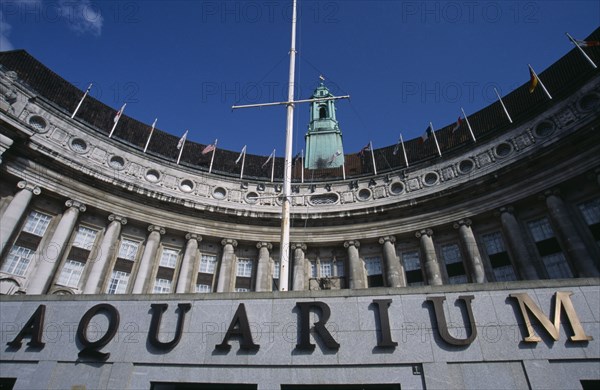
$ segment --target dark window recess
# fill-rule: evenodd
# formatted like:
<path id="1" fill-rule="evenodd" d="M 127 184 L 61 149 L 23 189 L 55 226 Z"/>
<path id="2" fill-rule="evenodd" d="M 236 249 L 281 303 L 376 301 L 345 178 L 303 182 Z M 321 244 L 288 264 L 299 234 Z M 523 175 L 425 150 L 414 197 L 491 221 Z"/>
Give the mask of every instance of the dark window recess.
<path id="1" fill-rule="evenodd" d="M 541 256 L 545 256 L 553 254 L 558 252 L 562 252 L 559 244 L 556 238 L 553 237 L 548 239 L 537 242 L 536 244 L 538 251 Z"/>
<path id="2" fill-rule="evenodd" d="M 279 279 L 273 279 L 272 282 L 272 291 L 278 291 L 279 289 Z"/>
<path id="3" fill-rule="evenodd" d="M 90 252 L 89 250 L 84 249 L 76 247 L 71 247 L 71 249 L 68 256 L 69 259 L 84 262 L 88 259 Z"/>
<path id="4" fill-rule="evenodd" d="M 582 386 L 582 390 L 595 390 L 599 388 L 600 388 L 600 380 L 580 380 L 581 386 Z"/>
<path id="5" fill-rule="evenodd" d="M 16 382 L 16 378 L 7 378 L 1 377 L 0 380 L 0 390 L 12 390 Z"/>
<path id="6" fill-rule="evenodd" d="M 236 279 L 235 288 L 244 288 L 250 291 L 252 290 L 251 287 L 251 278 L 245 277 L 237 277 Z"/>
<path id="7" fill-rule="evenodd" d="M 157 278 L 164 279 L 173 280 L 174 273 L 175 269 L 159 266 L 157 273 Z"/>
<path id="8" fill-rule="evenodd" d="M 412 283 L 421 283 L 423 282 L 423 278 L 422 273 L 420 269 L 416 270 L 407 271 L 406 273 L 407 283 L 411 284 Z"/>
<path id="9" fill-rule="evenodd" d="M 178 383 L 156 382 L 151 382 L 151 390 L 257 390 L 258 386 L 255 384 L 222 384 L 200 383 Z"/>
<path id="10" fill-rule="evenodd" d="M 196 284 L 202 284 L 212 286 L 213 276 L 213 274 L 202 273 L 198 273 L 196 281 Z"/>
<path id="11" fill-rule="evenodd" d="M 400 384 L 337 384 L 333 385 L 281 385 L 281 390 L 348 390 L 401 390 Z"/>
<path id="12" fill-rule="evenodd" d="M 466 275 L 466 273 L 463 265 L 461 261 L 456 263 L 448 264 L 446 265 L 448 276 L 451 277 L 463 275 Z"/>
<path id="13" fill-rule="evenodd" d="M 117 259 L 114 269 L 116 269 L 115 270 L 124 272 L 131 273 L 133 266 L 134 262 L 133 261 L 120 258 Z"/>
<path id="14" fill-rule="evenodd" d="M 500 252 L 489 256 L 490 262 L 493 268 L 497 268 L 505 266 L 512 265 L 510 258 L 507 252 Z"/>
<path id="15" fill-rule="evenodd" d="M 384 285 L 383 275 L 379 274 L 380 275 L 374 275 L 368 276 L 368 287 L 383 287 Z"/>
<path id="16" fill-rule="evenodd" d="M 35 251 L 37 248 L 42 238 L 42 237 L 34 235 L 30 233 L 26 232 L 21 232 L 15 243 L 15 245 L 16 245 L 30 249 Z"/>
<path id="17" fill-rule="evenodd" d="M 596 223 L 596 224 L 589 225 L 589 227 L 593 235 L 596 240 L 600 240 L 600 223 Z"/>

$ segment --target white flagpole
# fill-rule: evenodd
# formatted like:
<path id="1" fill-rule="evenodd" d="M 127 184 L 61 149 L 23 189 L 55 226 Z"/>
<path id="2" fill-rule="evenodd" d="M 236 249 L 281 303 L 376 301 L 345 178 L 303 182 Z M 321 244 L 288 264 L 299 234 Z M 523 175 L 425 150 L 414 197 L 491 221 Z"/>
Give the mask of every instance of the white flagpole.
<path id="1" fill-rule="evenodd" d="M 301 155 L 301 183 L 304 183 L 304 151 L 302 148 Z"/>
<path id="2" fill-rule="evenodd" d="M 72 120 L 73 119 L 78 111 L 84 100 L 90 91 L 93 84 L 94 83 L 90 83 L 88 87 L 80 101 L 71 116 Z"/>
<path id="3" fill-rule="evenodd" d="M 243 174 L 245 162 L 246 150 L 246 144 L 243 149 L 242 160 L 241 170 L 240 175 L 240 179 L 244 178 L 243 177 Z"/>
<path id="4" fill-rule="evenodd" d="M 215 139 L 214 146 L 214 148 L 212 152 L 211 160 L 209 168 L 209 174 L 210 174 L 212 170 L 213 164 L 214 159 L 217 146 L 217 143 L 218 139 Z"/>
<path id="5" fill-rule="evenodd" d="M 144 149 L 144 152 L 145 154 L 149 145 L 149 143 L 153 134 L 154 129 L 157 122 L 157 118 L 156 118 L 152 125 L 152 127 Z"/>
<path id="6" fill-rule="evenodd" d="M 461 110 L 466 122 L 472 138 L 474 142 L 476 142 L 476 138 L 475 137 L 469 121 L 468 118 L 465 113 L 464 109 L 461 106 Z"/>
<path id="7" fill-rule="evenodd" d="M 407 160 L 407 155 L 404 144 L 402 135 L 400 132 L 400 139 L 402 148 L 405 161 L 407 167 L 409 166 L 408 159 Z"/>
<path id="8" fill-rule="evenodd" d="M 565 33 L 571 42 L 577 47 L 580 52 L 594 68 L 595 70 L 597 67 L 597 66 L 593 61 L 585 52 L 577 42 L 577 41 L 572 38 L 569 33 Z"/>
<path id="9" fill-rule="evenodd" d="M 179 165 L 182 154 L 185 144 L 187 138 L 188 130 L 186 130 L 180 141 L 181 143 L 181 147 L 179 147 L 179 153 L 177 161 L 177 165 Z"/>
<path id="10" fill-rule="evenodd" d="M 342 154 L 343 159 L 342 170 L 343 176 L 343 180 L 346 180 L 345 163 L 345 154 Z"/>
<path id="11" fill-rule="evenodd" d="M 438 152 L 438 153 L 440 157 L 442 156 L 440 148 L 436 137 L 434 128 L 432 124 L 432 122 L 430 122 L 430 126 L 434 139 Z"/>
<path id="12" fill-rule="evenodd" d="M 274 148 L 272 155 L 272 166 L 271 179 L 271 183 L 273 182 L 274 178 L 274 174 L 275 158 L 275 150 Z"/>
<path id="13" fill-rule="evenodd" d="M 530 70 L 539 83 L 550 100 L 552 100 L 552 97 L 545 86 L 542 81 L 534 70 L 529 63 L 528 66 Z"/>
<path id="14" fill-rule="evenodd" d="M 374 156 L 374 152 L 372 144 L 372 141 L 369 142 L 370 148 L 370 149 L 372 156 L 372 161 L 374 169 L 374 174 L 377 175 L 376 163 L 375 162 Z"/>
<path id="15" fill-rule="evenodd" d="M 111 131 L 109 134 L 109 138 L 111 138 L 122 115 L 123 115 L 125 107 L 126 107 L 126 103 L 124 103 L 122 107 L 118 112 L 118 117 L 114 118 L 116 119 Z"/>
<path id="16" fill-rule="evenodd" d="M 513 123 L 512 119 L 509 114 L 506 107 L 503 102 L 496 88 L 494 88 L 494 90 L 503 109 L 505 113 L 511 124 Z"/>

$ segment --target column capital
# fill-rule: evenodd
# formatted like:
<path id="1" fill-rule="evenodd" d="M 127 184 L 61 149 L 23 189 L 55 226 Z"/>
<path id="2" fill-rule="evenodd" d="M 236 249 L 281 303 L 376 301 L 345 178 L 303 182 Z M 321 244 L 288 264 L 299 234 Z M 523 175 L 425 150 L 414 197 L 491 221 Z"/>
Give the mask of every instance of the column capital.
<path id="1" fill-rule="evenodd" d="M 257 248 L 260 249 L 264 247 L 265 247 L 269 250 L 271 250 L 273 246 L 272 245 L 271 243 L 265 242 L 258 242 L 256 245 Z"/>
<path id="2" fill-rule="evenodd" d="M 461 226 L 465 226 L 469 227 L 472 225 L 472 221 L 468 218 L 464 218 L 466 219 L 461 219 L 455 222 L 454 222 L 453 226 L 455 229 L 459 229 Z"/>
<path id="3" fill-rule="evenodd" d="M 421 230 L 416 232 L 415 235 L 417 238 L 421 238 L 421 237 L 426 235 L 430 237 L 433 236 L 433 230 L 431 229 L 423 229 Z"/>
<path id="4" fill-rule="evenodd" d="M 221 244 L 222 246 L 231 245 L 234 247 L 237 247 L 238 243 L 236 240 L 232 239 L 222 239 Z"/>
<path id="5" fill-rule="evenodd" d="M 510 205 L 506 205 L 508 206 L 503 206 L 498 209 L 498 211 L 500 215 L 504 213 L 514 214 L 514 207 Z"/>
<path id="6" fill-rule="evenodd" d="M 551 196 L 560 196 L 561 194 L 559 189 L 557 188 L 552 188 L 545 191 L 541 194 L 539 195 L 540 199 L 546 199 Z"/>
<path id="7" fill-rule="evenodd" d="M 41 193 L 41 189 L 39 187 L 32 183 L 25 181 L 27 180 L 22 180 L 17 183 L 17 187 L 20 189 L 25 189 L 31 191 L 34 195 L 38 195 Z"/>
<path id="8" fill-rule="evenodd" d="M 128 221 L 127 220 L 126 218 L 115 214 L 111 214 L 108 216 L 108 220 L 112 222 L 115 221 L 121 223 L 121 225 L 126 225 Z"/>
<path id="9" fill-rule="evenodd" d="M 292 250 L 299 249 L 306 251 L 307 249 L 307 245 L 303 243 L 292 243 L 290 246 Z"/>
<path id="10" fill-rule="evenodd" d="M 161 235 L 164 235 L 166 232 L 165 228 L 160 226 L 154 225 L 149 225 L 147 229 L 150 232 L 157 232 Z"/>
<path id="11" fill-rule="evenodd" d="M 386 236 L 379 238 L 379 240 L 378 240 L 380 244 L 385 244 L 383 243 L 389 242 L 393 244 L 396 242 L 396 237 L 394 236 Z"/>
<path id="12" fill-rule="evenodd" d="M 360 242 L 357 240 L 349 240 L 344 242 L 344 246 L 345 248 L 349 248 L 349 247 L 353 246 L 357 248 L 361 247 L 360 246 Z"/>
<path id="13" fill-rule="evenodd" d="M 185 239 L 189 241 L 190 240 L 194 239 L 201 243 L 202 239 L 202 236 L 198 234 L 194 233 L 188 233 L 185 235 Z"/>
<path id="14" fill-rule="evenodd" d="M 81 212 L 85 212 L 86 210 L 86 205 L 76 200 L 70 199 L 65 202 L 65 206 L 69 208 L 73 207 L 74 208 L 78 209 Z"/>

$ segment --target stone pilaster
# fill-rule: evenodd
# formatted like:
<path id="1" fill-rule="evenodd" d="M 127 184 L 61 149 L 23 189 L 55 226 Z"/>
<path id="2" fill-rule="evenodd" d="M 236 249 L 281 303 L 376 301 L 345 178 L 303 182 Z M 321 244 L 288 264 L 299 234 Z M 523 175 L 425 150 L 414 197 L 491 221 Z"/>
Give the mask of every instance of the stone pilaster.
<path id="1" fill-rule="evenodd" d="M 256 277 L 256 291 L 272 291 L 272 276 L 270 272 L 270 252 L 269 252 L 272 248 L 272 244 L 265 242 L 260 242 L 255 245 L 259 250 L 258 263 Z"/>
<path id="2" fill-rule="evenodd" d="M 102 284 L 101 279 L 103 274 L 105 277 L 110 277 L 110 273 L 106 270 L 106 266 L 114 256 L 115 248 L 121 232 L 121 227 L 127 223 L 127 219 L 121 216 L 112 214 L 107 218 L 110 222 L 107 228 L 99 248 L 97 255 L 93 261 L 87 280 L 83 288 L 83 294 L 94 294 L 101 293 Z"/>
<path id="3" fill-rule="evenodd" d="M 67 245 L 77 221 L 80 212 L 85 212 L 86 208 L 84 204 L 74 200 L 67 200 L 65 204 L 67 208 L 63 214 L 52 236 L 47 242 L 45 246 L 39 253 L 37 266 L 33 274 L 28 283 L 27 294 L 42 294 L 46 293 L 57 269 Z"/>
<path id="4" fill-rule="evenodd" d="M 149 233 L 143 253 L 140 261 L 132 291 L 133 294 L 142 294 L 146 292 L 145 289 L 148 284 L 148 280 L 150 277 L 150 273 L 152 269 L 152 265 L 155 259 L 160 244 L 161 238 L 166 232 L 165 228 L 154 225 L 149 225 L 148 228 Z"/>
<path id="5" fill-rule="evenodd" d="M 236 240 L 232 239 L 223 239 L 221 242 L 223 249 L 222 257 L 220 266 L 219 275 L 217 286 L 217 292 L 232 292 L 234 288 L 235 278 L 233 273 L 235 268 L 234 265 L 235 256 L 234 251 L 238 244 Z"/>
<path id="6" fill-rule="evenodd" d="M 379 243 L 383 245 L 383 258 L 386 269 L 387 287 L 402 287 L 406 286 L 406 279 L 403 267 L 396 254 L 395 246 L 396 238 L 393 236 L 387 236 L 379 238 Z"/>
<path id="7" fill-rule="evenodd" d="M 198 249 L 198 243 L 202 241 L 202 237 L 200 235 L 192 233 L 187 233 L 185 237 L 187 242 L 185 251 L 177 282 L 176 293 L 188 293 L 193 291 L 191 289 L 193 276 L 192 273 L 193 266 L 196 261 Z"/>
<path id="8" fill-rule="evenodd" d="M 6 245 L 11 236 L 14 232 L 25 213 L 33 195 L 39 195 L 41 192 L 40 188 L 23 180 L 18 183 L 17 186 L 19 190 L 12 199 L 5 211 L 0 220 L 0 254 L 3 252 Z"/>
<path id="9" fill-rule="evenodd" d="M 523 232 L 514 214 L 514 208 L 511 206 L 506 206 L 499 209 L 503 232 L 505 237 L 506 237 L 508 249 L 510 253 L 519 274 L 522 279 L 531 280 L 536 280 L 541 278 L 530 256 Z"/>
<path id="10" fill-rule="evenodd" d="M 305 278 L 305 269 L 306 265 L 305 256 L 305 251 L 307 250 L 307 246 L 302 243 L 294 243 L 290 245 L 293 252 L 294 257 L 293 272 L 293 291 L 301 291 L 306 290 L 308 286 L 307 286 Z"/>
<path id="11" fill-rule="evenodd" d="M 464 252 L 466 255 L 468 270 L 472 283 L 484 283 L 486 280 L 485 272 L 479 249 L 471 228 L 472 220 L 468 219 L 462 219 L 454 223 L 454 228 L 458 230 L 460 239 Z"/>
<path id="12" fill-rule="evenodd" d="M 356 240 L 352 240 L 344 242 L 344 247 L 347 248 L 349 267 L 349 285 L 350 289 L 354 289 L 365 288 L 367 287 L 366 283 L 365 270 L 364 266 L 360 258 L 358 249 L 360 246 L 360 242 Z"/>
<path id="13" fill-rule="evenodd" d="M 558 190 L 549 190 L 544 193 L 546 203 L 553 226 L 556 227 L 556 233 L 564 247 L 565 254 L 575 268 L 577 277 L 599 277 L 600 273 L 596 267 L 593 260 L 593 255 L 589 253 L 584 241 L 579 235 L 574 221 L 562 198 L 561 198 Z"/>
<path id="14" fill-rule="evenodd" d="M 424 268 L 427 279 L 429 285 L 443 285 L 440 268 L 432 238 L 434 232 L 430 229 L 423 229 L 415 233 L 415 236 L 420 239 L 420 245 L 422 254 L 424 258 Z"/>

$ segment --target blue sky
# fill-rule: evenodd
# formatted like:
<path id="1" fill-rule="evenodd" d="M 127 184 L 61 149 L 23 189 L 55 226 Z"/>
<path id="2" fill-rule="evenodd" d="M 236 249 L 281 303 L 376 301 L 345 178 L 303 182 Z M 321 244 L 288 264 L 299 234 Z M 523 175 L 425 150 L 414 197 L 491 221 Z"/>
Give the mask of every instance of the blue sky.
<path id="1" fill-rule="evenodd" d="M 208 144 L 218 137 L 220 149 L 239 150 L 247 143 L 248 153 L 269 155 L 274 147 L 281 157 L 285 142 L 285 109 L 281 107 L 231 111 L 231 105 L 286 100 L 290 41 L 291 0 L 219 0 L 149 1 L 1 0 L 0 50 L 24 49 L 65 79 L 84 90 L 93 81 L 92 96 L 117 109 L 127 101 L 125 114 L 150 125 L 158 117 L 157 128 L 179 136 L 189 128 L 189 139 Z M 504 95 L 528 80 L 528 62 L 539 73 L 573 48 L 563 33 L 582 39 L 600 25 L 600 1 L 489 1 L 299 0 L 300 14 L 298 30 L 297 98 L 309 98 L 322 73 L 334 95 L 351 94 L 351 100 L 337 102 L 337 116 L 343 133 L 345 153 L 357 152 L 371 139 L 375 148 L 395 144 L 401 131 L 405 139 L 420 137 L 430 120 L 436 129 L 456 121 L 462 106 L 469 115 L 495 101 L 494 86 Z M 294 153 L 302 149 L 309 118 L 308 105 L 298 105 L 295 112 Z"/>

